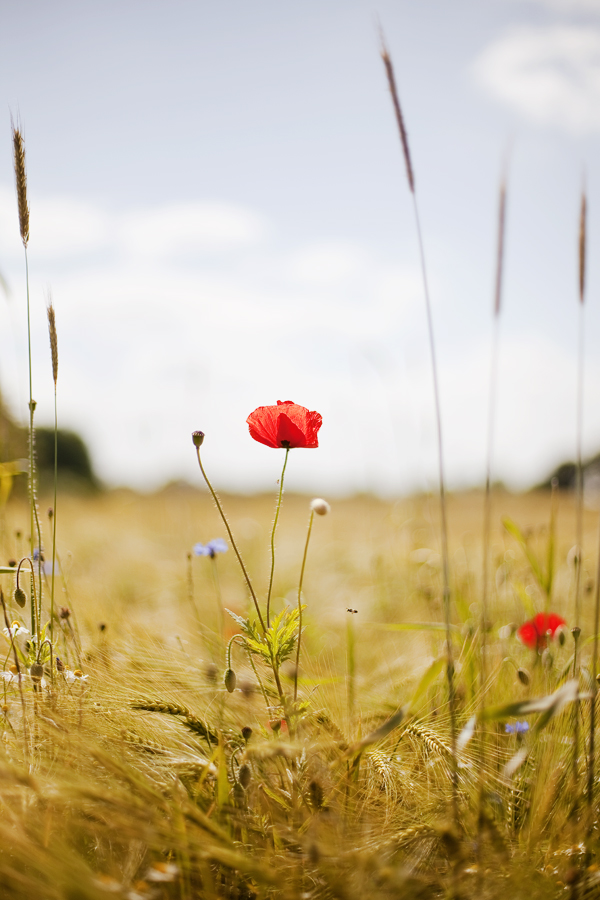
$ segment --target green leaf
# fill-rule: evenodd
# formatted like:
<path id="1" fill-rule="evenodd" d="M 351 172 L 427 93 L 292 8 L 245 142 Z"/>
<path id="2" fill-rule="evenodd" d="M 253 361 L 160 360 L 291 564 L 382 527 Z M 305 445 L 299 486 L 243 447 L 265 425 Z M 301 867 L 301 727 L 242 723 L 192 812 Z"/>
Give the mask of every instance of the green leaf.
<path id="1" fill-rule="evenodd" d="M 540 730 L 554 717 L 559 714 L 567 704 L 576 700 L 589 698 L 590 694 L 580 694 L 577 679 L 572 679 L 552 694 L 540 698 L 536 698 L 484 709 L 479 715 L 480 720 L 497 721 L 512 717 L 525 716 L 536 713 L 542 713 L 536 725 L 536 731 Z"/>
<path id="2" fill-rule="evenodd" d="M 547 579 L 544 574 L 542 566 L 534 552 L 530 548 L 527 540 L 518 525 L 508 517 L 502 519 L 505 528 L 517 541 L 520 545 L 528 561 L 533 574 L 542 590 L 547 594 L 548 592 L 547 583 Z"/>
<path id="3" fill-rule="evenodd" d="M 409 710 L 412 711 L 420 699 L 427 691 L 432 684 L 436 681 L 440 674 L 444 669 L 447 663 L 446 657 L 440 657 L 433 661 L 422 676 L 409 704 Z"/>
<path id="4" fill-rule="evenodd" d="M 349 747 L 349 753 L 353 754 L 361 752 L 365 748 L 374 744 L 382 740 L 390 734 L 393 730 L 399 726 L 406 717 L 408 713 L 407 707 L 405 706 L 400 709 L 385 722 L 371 733 L 361 740 L 356 742 Z"/>

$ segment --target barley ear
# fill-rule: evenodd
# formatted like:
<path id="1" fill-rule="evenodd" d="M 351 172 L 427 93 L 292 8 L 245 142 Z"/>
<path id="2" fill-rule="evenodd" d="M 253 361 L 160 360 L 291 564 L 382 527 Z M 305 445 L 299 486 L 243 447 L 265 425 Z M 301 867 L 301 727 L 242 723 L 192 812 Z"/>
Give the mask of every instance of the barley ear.
<path id="1" fill-rule="evenodd" d="M 381 37 L 381 55 L 384 65 L 397 121 L 406 167 L 409 186 L 411 193 L 415 193 L 414 177 L 410 154 L 407 134 L 399 100 L 392 63 L 382 36 Z"/>
<path id="2" fill-rule="evenodd" d="M 13 140 L 13 150 L 18 206 L 20 233 L 24 247 L 27 248 L 29 237 L 29 210 L 27 196 L 27 181 L 25 161 L 25 149 L 23 136 L 20 128 L 11 121 Z"/>
<path id="3" fill-rule="evenodd" d="M 55 313 L 51 299 L 47 308 L 47 312 L 51 353 L 53 377 L 55 388 L 57 384 L 58 364 L 58 349 Z"/>

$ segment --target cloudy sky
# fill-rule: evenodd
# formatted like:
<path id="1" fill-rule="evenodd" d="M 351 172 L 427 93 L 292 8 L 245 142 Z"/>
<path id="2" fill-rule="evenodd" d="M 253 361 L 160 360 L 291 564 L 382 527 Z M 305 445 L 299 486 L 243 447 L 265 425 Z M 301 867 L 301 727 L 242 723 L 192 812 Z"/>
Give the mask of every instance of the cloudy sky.
<path id="1" fill-rule="evenodd" d="M 0 386 L 15 416 L 25 419 L 27 395 L 25 288 L 12 173 L 10 113 L 21 120 L 26 139 L 31 215 L 30 260 L 35 386 L 39 424 L 52 421 L 52 382 L 45 313 L 46 293 L 53 295 L 59 336 L 59 414 L 62 425 L 79 430 L 89 443 L 97 470 L 108 483 L 153 488 L 175 478 L 198 479 L 190 432 L 205 430 L 204 461 L 222 488 L 252 490 L 274 486 L 282 456 L 250 440 L 244 419 L 257 406 L 289 399 L 323 413 L 320 450 L 294 452 L 288 468 L 290 487 L 328 494 L 368 490 L 386 494 L 435 486 L 436 459 L 432 388 L 424 306 L 411 202 L 378 45 L 379 20 L 394 62 L 410 140 L 429 271 L 440 372 L 447 471 L 452 486 L 480 484 L 484 469 L 498 184 L 503 160 L 510 148 L 505 289 L 501 323 L 499 400 L 494 475 L 517 487 L 530 485 L 574 452 L 577 325 L 577 220 L 583 173 L 589 194 L 589 287 L 585 312 L 586 352 L 585 451 L 600 451 L 600 282 L 597 271 L 600 108 L 600 0 L 380 0 L 210 2 L 194 0 L 53 0 L 3 0 L 0 10 L 0 79 L 4 124 L 0 138 L 0 269 L 11 291 L 0 299 Z"/>

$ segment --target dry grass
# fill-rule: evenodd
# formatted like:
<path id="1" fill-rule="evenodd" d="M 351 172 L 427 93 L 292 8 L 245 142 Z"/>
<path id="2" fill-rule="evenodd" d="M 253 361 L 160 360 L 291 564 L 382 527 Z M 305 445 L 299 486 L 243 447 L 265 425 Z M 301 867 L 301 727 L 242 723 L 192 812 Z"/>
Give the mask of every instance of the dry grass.
<path id="1" fill-rule="evenodd" d="M 192 559 L 193 593 L 190 597 L 187 556 L 193 544 L 223 534 L 211 500 L 200 491 L 169 490 L 150 497 L 123 491 L 90 498 L 62 497 L 58 549 L 65 580 L 57 579 L 57 604 L 71 608 L 56 649 L 62 661 L 90 677 L 68 684 L 60 674 L 52 690 L 25 690 L 28 742 L 24 751 L 21 704 L 14 686 L 6 685 L 0 770 L 2 797 L 0 872 L 7 897 L 100 898 L 110 886 L 117 897 L 344 897 L 441 896 L 460 880 L 464 896 L 520 896 L 516 873 L 526 880 L 528 896 L 552 896 L 583 870 L 585 757 L 579 760 L 577 785 L 573 780 L 570 706 L 533 740 L 527 761 L 508 778 L 502 769 L 524 742 L 520 736 L 505 734 L 503 720 L 488 727 L 485 780 L 488 799 L 477 827 L 478 738 L 460 750 L 459 783 L 460 832 L 448 824 L 452 766 L 446 681 L 441 672 L 421 695 L 408 719 L 359 753 L 352 750 L 412 696 L 416 683 L 443 649 L 443 630 L 394 630 L 401 624 L 442 622 L 442 586 L 437 542 L 439 502 L 425 496 L 391 504 L 366 497 L 334 502 L 332 514 L 316 522 L 304 583 L 306 629 L 293 734 L 288 732 L 266 668 L 257 663 L 270 708 L 240 647 L 232 649 L 238 688 L 230 695 L 223 686 L 223 646 L 210 559 Z M 549 495 L 495 496 L 491 536 L 492 582 L 487 706 L 549 694 L 572 653 L 571 640 L 542 659 L 500 628 L 526 619 L 521 592 L 541 609 L 544 603 L 522 552 L 500 523 L 508 515 L 530 531 L 530 548 L 541 550 L 547 538 Z M 478 707 L 478 635 L 483 494 L 448 497 L 459 728 Z M 223 498 L 231 523 L 263 603 L 268 581 L 273 497 Z M 308 513 L 307 497 L 285 496 L 277 542 L 274 609 L 294 605 Z M 566 561 L 574 535 L 576 511 L 572 496 L 559 497 L 555 587 L 552 608 L 571 621 L 574 604 L 574 573 Z M 233 553 L 217 557 L 224 605 L 242 616 L 251 612 Z M 5 561 L 22 553 L 29 511 L 16 502 L 8 507 L 3 537 Z M 348 721 L 345 628 L 348 608 L 356 609 L 356 716 Z M 586 511 L 584 548 L 595 546 L 596 513 Z M 588 554 L 582 572 L 584 591 L 591 588 L 596 560 Z M 583 602 L 583 638 L 590 635 L 592 603 Z M 293 697 L 293 670 L 283 668 L 284 692 Z M 518 680 L 519 665 L 531 673 L 529 686 Z M 236 623 L 227 616 L 225 639 L 235 632 Z M 482 834 L 483 849 L 476 853 L 474 834 Z M 595 824 L 588 846 L 595 853 Z M 10 576 L 0 576 L 9 595 Z M 590 655 L 583 644 L 583 667 Z"/>

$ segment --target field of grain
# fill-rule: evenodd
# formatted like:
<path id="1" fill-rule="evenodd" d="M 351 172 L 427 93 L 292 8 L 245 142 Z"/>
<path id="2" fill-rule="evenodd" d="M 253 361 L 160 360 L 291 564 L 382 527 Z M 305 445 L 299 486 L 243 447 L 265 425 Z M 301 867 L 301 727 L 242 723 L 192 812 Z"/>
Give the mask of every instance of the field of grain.
<path id="1" fill-rule="evenodd" d="M 232 548 L 213 559 L 190 554 L 195 544 L 223 536 L 223 527 L 208 492 L 179 486 L 147 497 L 127 491 L 59 499 L 57 608 L 66 607 L 56 622 L 55 649 L 64 671 L 45 670 L 42 690 L 30 679 L 5 681 L 0 769 L 3 784 L 0 871 L 7 896 L 24 897 L 199 897 L 344 897 L 441 896 L 451 890 L 467 896 L 505 896 L 505 890 L 550 897 L 584 877 L 593 885 L 595 866 L 583 857 L 596 847 L 596 811 L 589 812 L 585 795 L 589 703 L 579 702 L 578 755 L 573 750 L 573 703 L 556 712 L 538 732 L 533 724 L 545 714 L 501 714 L 458 749 L 458 821 L 453 821 L 451 784 L 453 763 L 444 667 L 444 643 L 436 498 L 417 497 L 392 503 L 367 497 L 333 501 L 331 513 L 314 522 L 303 587 L 304 637 L 296 704 L 293 700 L 294 657 L 281 665 L 282 707 L 268 666 L 233 642 L 231 662 L 237 681 L 231 693 L 224 684 L 226 642 L 241 629 L 223 609 L 253 617 Z M 487 629 L 488 674 L 485 702 L 487 708 L 550 694 L 565 683 L 572 653 L 574 501 L 569 493 L 556 497 L 555 575 L 549 606 L 567 621 L 564 644 L 552 639 L 546 651 L 525 648 L 514 630 L 548 602 L 521 547 L 500 521 L 508 516 L 523 528 L 529 549 L 547 563 L 551 493 L 499 494 L 493 498 L 490 620 Z M 448 497 L 457 716 L 460 730 L 480 707 L 480 616 L 483 495 L 476 492 Z M 262 604 L 268 581 L 274 496 L 221 498 Z M 285 495 L 277 535 L 273 612 L 295 605 L 311 498 Z M 584 522 L 582 672 L 589 663 L 597 514 L 588 510 Z M 3 564 L 20 557 L 27 532 L 28 506 L 9 502 L 3 518 Z M 13 603 L 14 575 L 1 575 L 10 618 L 27 624 L 26 612 Z M 20 634 L 14 641 L 25 659 L 28 636 Z M 514 732 L 516 721 L 531 725 L 530 731 Z M 526 747 L 521 764 L 505 765 Z"/>

